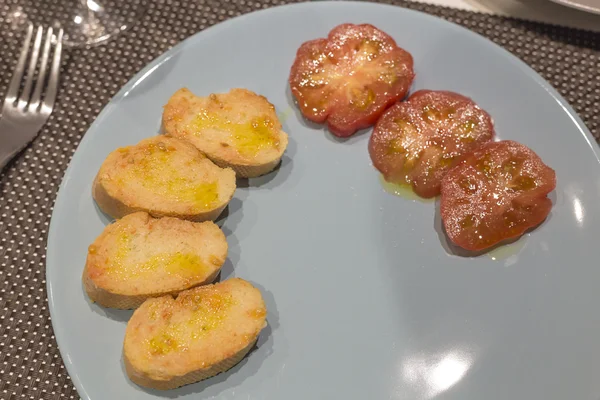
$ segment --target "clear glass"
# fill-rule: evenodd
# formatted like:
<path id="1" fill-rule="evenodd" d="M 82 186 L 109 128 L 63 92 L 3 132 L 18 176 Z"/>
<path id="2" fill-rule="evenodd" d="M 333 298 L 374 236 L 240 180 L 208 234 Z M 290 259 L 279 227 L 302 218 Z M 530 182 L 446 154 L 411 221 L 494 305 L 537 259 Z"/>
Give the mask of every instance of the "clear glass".
<path id="1" fill-rule="evenodd" d="M 141 0 L 55 0 L 47 2 L 36 0 L 9 0 L 8 23 L 16 29 L 30 22 L 35 25 L 39 24 L 56 28 L 62 27 L 64 31 L 63 43 L 67 47 L 84 47 L 96 45 L 109 39 L 131 27 L 141 18 L 146 10 L 145 1 Z"/>

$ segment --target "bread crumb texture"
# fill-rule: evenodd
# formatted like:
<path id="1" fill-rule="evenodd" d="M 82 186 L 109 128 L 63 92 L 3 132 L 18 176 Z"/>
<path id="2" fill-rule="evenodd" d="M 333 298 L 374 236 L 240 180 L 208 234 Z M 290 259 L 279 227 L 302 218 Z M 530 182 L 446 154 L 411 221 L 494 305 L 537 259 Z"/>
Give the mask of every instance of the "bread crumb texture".
<path id="1" fill-rule="evenodd" d="M 133 315 L 127 326 L 124 344 L 124 355 L 128 374 L 133 381 L 141 385 L 162 389 L 172 388 L 207 378 L 232 367 L 235 363 L 239 362 L 255 343 L 260 332 L 266 324 L 266 308 L 260 291 L 243 279 L 233 278 L 223 282 L 191 289 L 183 292 L 176 298 L 168 296 L 147 300 Z"/>
<path id="2" fill-rule="evenodd" d="M 186 142 L 165 136 L 158 136 L 143 140 L 136 145 L 120 148 L 110 154 L 102 165 L 95 181 L 94 196 L 100 207 L 110 215 L 117 218 L 131 212 L 143 210 L 155 216 L 171 216 L 197 220 L 203 218 L 196 218 L 217 209 L 221 209 L 229 202 L 235 190 L 235 175 L 232 170 L 219 168 L 195 148 Z"/>
<path id="3" fill-rule="evenodd" d="M 164 108 L 163 125 L 167 135 L 187 140 L 195 146 L 217 164 L 233 168 L 240 177 L 257 176 L 270 171 L 278 164 L 288 144 L 288 136 L 283 131 L 274 107 L 265 97 L 244 89 L 234 89 L 222 94 L 211 94 L 206 97 L 197 97 L 189 89 L 184 88 L 177 91 L 169 100 Z"/>
<path id="4" fill-rule="evenodd" d="M 138 212 L 127 216 L 107 226 L 103 232 L 88 249 L 88 253 L 83 279 L 90 298 L 106 306 L 114 306 L 112 296 L 133 296 L 141 303 L 139 296 L 153 297 L 181 291 L 191 287 L 212 282 L 217 275 L 226 258 L 228 247 L 225 236 L 219 227 L 211 221 L 197 223 L 168 217 L 156 219 L 143 212 Z"/>

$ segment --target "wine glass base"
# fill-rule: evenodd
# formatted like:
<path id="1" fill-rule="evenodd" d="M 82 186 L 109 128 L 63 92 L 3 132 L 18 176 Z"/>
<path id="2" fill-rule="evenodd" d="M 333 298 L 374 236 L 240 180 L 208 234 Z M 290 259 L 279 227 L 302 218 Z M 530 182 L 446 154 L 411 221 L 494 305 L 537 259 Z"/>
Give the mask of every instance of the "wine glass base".
<path id="1" fill-rule="evenodd" d="M 51 7 L 45 7 L 37 0 L 8 0 L 11 6 L 8 15 L 8 22 L 13 28 L 18 29 L 24 25 L 30 23 L 64 29 L 63 46 L 72 48 L 93 46 L 106 41 L 131 27 L 142 17 L 146 10 L 144 0 L 128 0 L 124 1 L 108 0 L 54 0 Z"/>

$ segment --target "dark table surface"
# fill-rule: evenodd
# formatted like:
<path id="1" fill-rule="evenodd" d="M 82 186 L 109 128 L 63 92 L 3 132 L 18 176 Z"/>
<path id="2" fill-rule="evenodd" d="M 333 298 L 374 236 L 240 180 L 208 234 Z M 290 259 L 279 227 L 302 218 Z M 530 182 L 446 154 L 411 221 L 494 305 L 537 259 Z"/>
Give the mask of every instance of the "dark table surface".
<path id="1" fill-rule="evenodd" d="M 185 38 L 221 21 L 260 9 L 296 2 L 292 0 L 232 0 L 225 2 L 214 0 L 179 1 L 175 0 L 156 0 L 148 4 L 147 12 L 135 26 L 104 45 L 89 49 L 74 49 L 65 53 L 56 108 L 38 138 L 10 164 L 0 175 L 0 399 L 71 399 L 79 397 L 68 376 L 56 344 L 48 311 L 45 275 L 46 240 L 53 204 L 63 175 L 70 159 L 86 130 L 114 94 L 141 68 L 159 55 Z M 525 61 L 546 79 L 563 95 L 579 114 L 596 139 L 600 142 L 600 34 L 555 26 L 398 0 L 382 2 L 427 12 L 466 27 L 490 39 Z M 22 35 L 11 16 L 24 2 L 40 13 L 61 12 L 53 1 L 42 2 L 15 0 L 0 0 L 0 97 L 5 93 L 20 48 Z"/>

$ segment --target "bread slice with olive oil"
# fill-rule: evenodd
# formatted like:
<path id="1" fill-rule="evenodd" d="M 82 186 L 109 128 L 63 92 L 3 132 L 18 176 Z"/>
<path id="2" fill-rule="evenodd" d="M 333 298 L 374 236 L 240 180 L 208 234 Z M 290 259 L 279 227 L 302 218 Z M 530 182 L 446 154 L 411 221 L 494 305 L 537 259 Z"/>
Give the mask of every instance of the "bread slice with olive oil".
<path id="1" fill-rule="evenodd" d="M 231 199 L 236 188 L 235 174 L 232 169 L 218 167 L 192 145 L 185 141 L 164 136 L 157 136 L 142 140 L 136 145 L 120 148 L 110 153 L 103 163 L 93 183 L 93 196 L 100 208 L 109 215 L 115 218 L 120 218 L 133 212 L 144 211 L 155 217 L 167 216 L 196 221 L 215 220 Z"/>
<path id="2" fill-rule="evenodd" d="M 279 163 L 288 143 L 288 136 L 283 131 L 274 107 L 265 97 L 245 89 L 233 89 L 223 94 L 211 94 L 207 97 L 197 97 L 189 89 L 184 88 L 177 91 L 169 100 L 164 108 L 163 117 L 163 126 L 167 135 L 187 140 L 208 156 L 216 165 L 233 168 L 238 177 L 256 177 L 272 171 Z"/>
<path id="3" fill-rule="evenodd" d="M 231 368 L 243 359 L 256 342 L 260 332 L 266 325 L 266 308 L 260 291 L 243 279 L 233 278 L 223 282 L 192 289 L 182 292 L 175 298 L 168 296 L 150 299 L 143 303 L 134 313 L 127 325 L 124 342 L 124 362 L 128 376 L 136 384 L 154 389 L 167 390 L 206 379 Z"/>
<path id="4" fill-rule="evenodd" d="M 210 283 L 216 278 L 227 256 L 228 245 L 225 236 L 219 227 L 211 221 L 201 222 L 192 222 L 169 217 L 156 219 L 144 212 L 137 212 L 126 216 L 112 224 L 108 225 L 89 248 L 82 279 L 87 293 L 91 300 L 105 307 L 125 309 L 136 308 L 149 298 L 178 293 L 189 288 Z"/>

